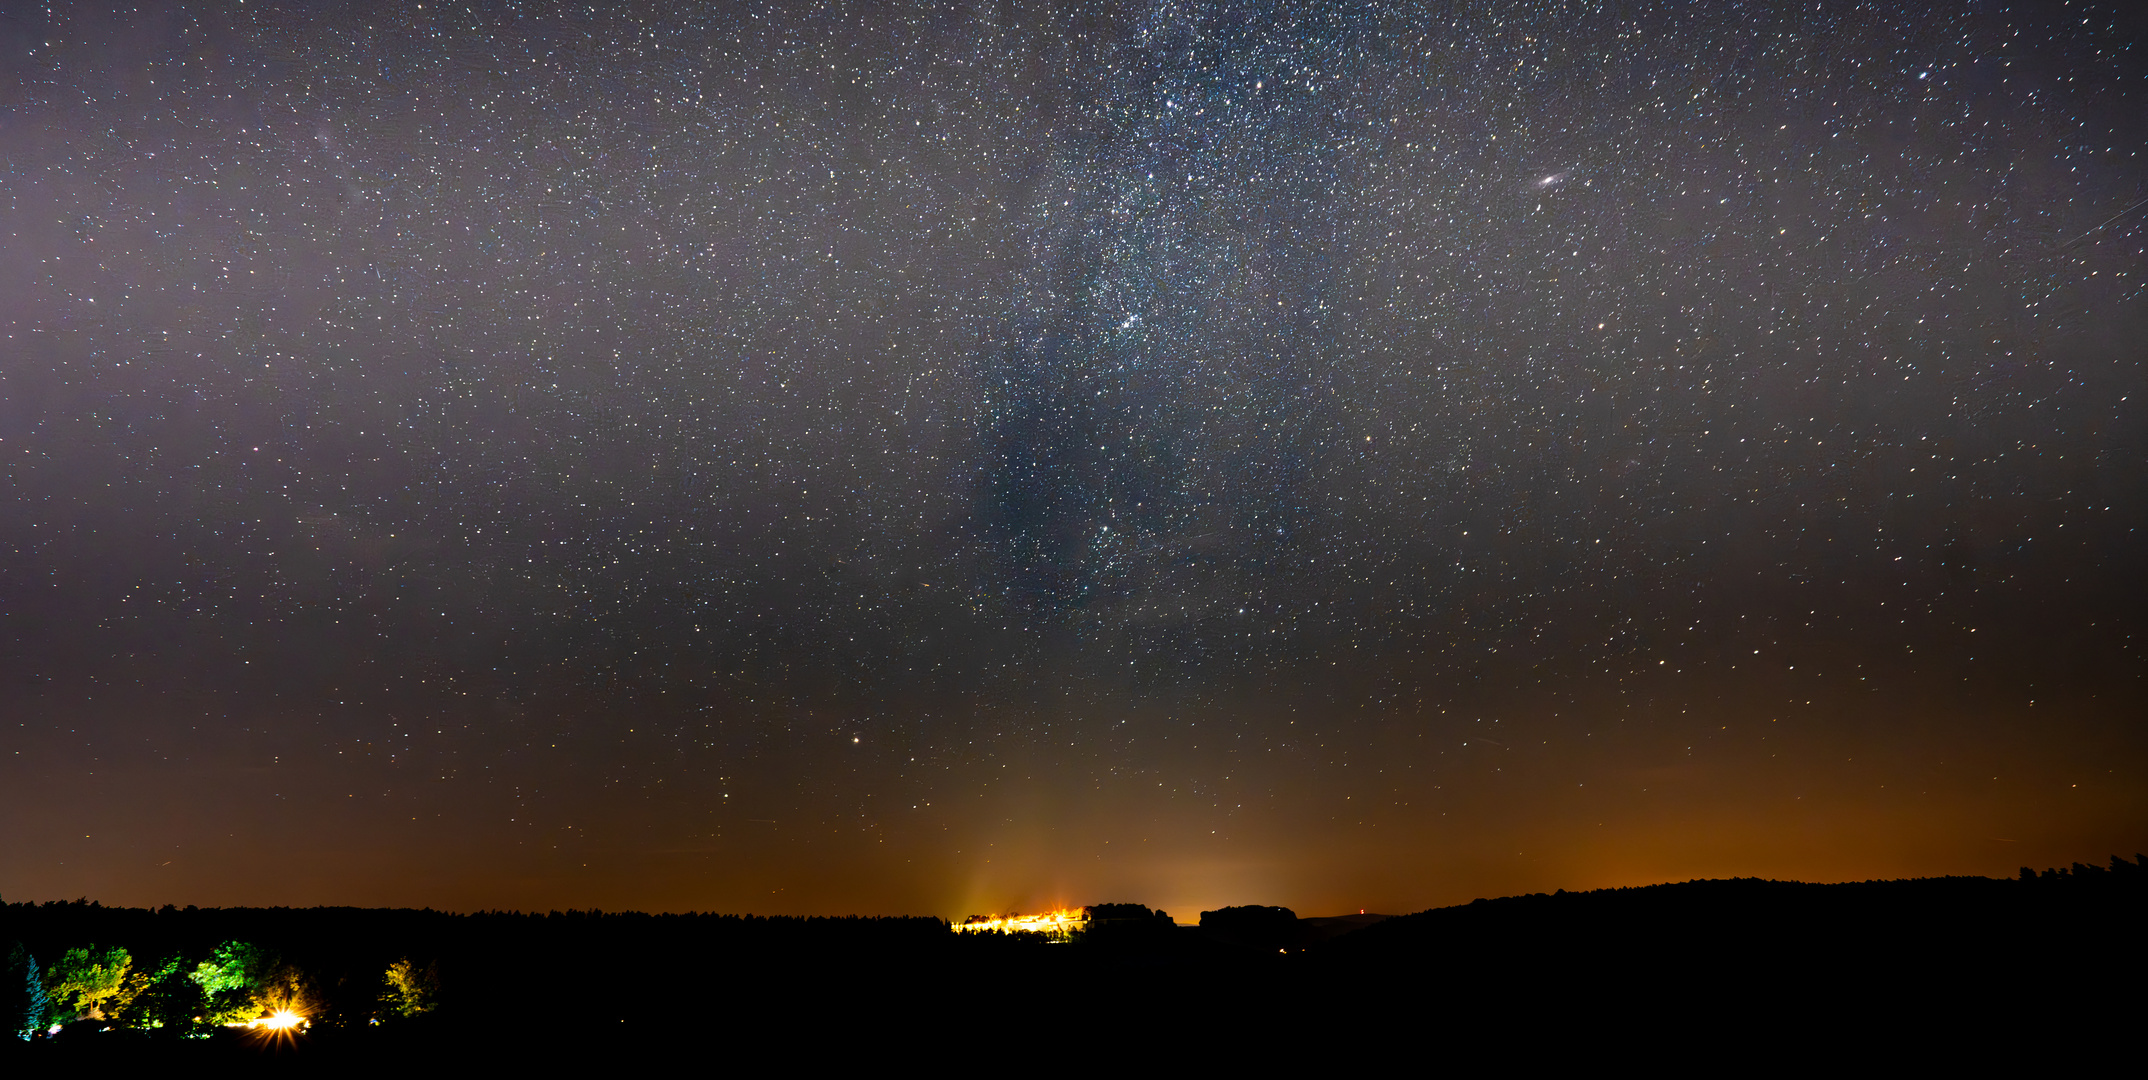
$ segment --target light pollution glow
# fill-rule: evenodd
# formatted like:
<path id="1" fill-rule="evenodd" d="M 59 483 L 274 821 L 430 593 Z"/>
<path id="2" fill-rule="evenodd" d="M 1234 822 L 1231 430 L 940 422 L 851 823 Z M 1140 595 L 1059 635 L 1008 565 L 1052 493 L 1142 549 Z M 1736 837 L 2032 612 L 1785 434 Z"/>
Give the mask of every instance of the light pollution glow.
<path id="1" fill-rule="evenodd" d="M 1089 920 L 1085 908 L 1063 908 L 1027 915 L 1013 913 L 971 916 L 953 927 L 957 932 L 970 933 L 1042 933 L 1056 940 L 1064 941 L 1086 927 Z"/>

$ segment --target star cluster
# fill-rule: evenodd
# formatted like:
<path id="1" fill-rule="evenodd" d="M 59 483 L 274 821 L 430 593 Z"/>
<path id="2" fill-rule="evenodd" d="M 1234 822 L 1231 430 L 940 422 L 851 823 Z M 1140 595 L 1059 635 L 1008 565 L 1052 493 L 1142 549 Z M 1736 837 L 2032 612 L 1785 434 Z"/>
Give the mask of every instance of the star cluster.
<path id="1" fill-rule="evenodd" d="M 1420 906 L 1451 894 L 1719 871 L 1840 875 L 2003 866 L 2024 841 L 2058 864 L 2139 839 L 2143 315 L 2148 312 L 2148 70 L 2122 4 L 1152 4 L 537 5 L 52 5 L 0 21 L 0 637 L 14 874 L 0 889 L 413 902 L 997 910 L 1119 887 L 1150 901 Z M 278 849 L 279 885 L 241 868 Z"/>

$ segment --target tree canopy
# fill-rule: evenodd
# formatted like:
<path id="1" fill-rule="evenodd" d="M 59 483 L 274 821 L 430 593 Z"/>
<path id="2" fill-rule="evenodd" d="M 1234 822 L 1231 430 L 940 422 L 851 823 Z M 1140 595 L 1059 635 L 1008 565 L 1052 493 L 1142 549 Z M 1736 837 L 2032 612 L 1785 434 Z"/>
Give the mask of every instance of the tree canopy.
<path id="1" fill-rule="evenodd" d="M 4 969 L 0 969 L 0 1033 L 26 1039 L 33 1037 L 44 1025 L 48 1011 L 48 998 L 40 968 L 34 957 L 19 942 L 10 947 Z"/>
<path id="2" fill-rule="evenodd" d="M 407 957 L 399 959 L 390 965 L 385 974 L 386 988 L 381 995 L 381 1003 L 387 1011 L 398 1017 L 408 1018 L 428 1013 L 434 1008 L 437 991 L 437 973 L 434 965 L 418 968 Z"/>
<path id="3" fill-rule="evenodd" d="M 277 964 L 275 955 L 261 946 L 239 941 L 227 941 L 215 949 L 210 958 L 201 962 L 189 977 L 200 987 L 207 999 L 203 1016 L 206 1022 L 214 1024 L 238 1023 L 257 1018 L 266 1011 L 256 992 L 266 987 Z"/>
<path id="4" fill-rule="evenodd" d="M 102 947 L 92 945 L 69 949 L 52 966 L 45 979 L 50 1010 L 56 1017 L 104 1019 L 107 1004 L 116 1012 L 124 1007 L 128 972 L 133 959 L 125 948 L 116 946 Z"/>

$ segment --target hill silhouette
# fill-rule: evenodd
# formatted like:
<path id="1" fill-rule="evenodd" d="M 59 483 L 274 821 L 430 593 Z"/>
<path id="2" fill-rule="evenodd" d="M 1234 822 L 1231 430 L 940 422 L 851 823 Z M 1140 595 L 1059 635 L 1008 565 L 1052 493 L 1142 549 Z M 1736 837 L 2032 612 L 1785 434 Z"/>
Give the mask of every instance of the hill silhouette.
<path id="1" fill-rule="evenodd" d="M 48 977 L 68 950 L 122 948 L 171 995 L 222 945 L 245 943 L 307 989 L 310 1027 L 271 1043 L 239 1029 L 133 1028 L 153 994 L 30 1042 L 4 1039 L 8 1058 L 256 1058 L 269 1053 L 310 1060 L 557 1060 L 561 1054 L 628 1055 L 684 1042 L 808 1049 L 837 1057 L 957 1038 L 970 1049 L 1018 1047 L 1051 1031 L 1081 1030 L 1083 1045 L 1129 1055 L 1160 1047 L 1324 1046 L 1337 1053 L 1391 1044 L 1431 1030 L 1474 1039 L 1543 1026 L 1618 1038 L 1682 1023 L 1689 1038 L 1729 1039 L 1806 1024 L 1806 1039 L 1914 1031 L 1968 1039 L 1988 1024 L 2116 1024 L 2142 1001 L 2136 971 L 2148 898 L 2148 865 L 2114 857 L 2109 867 L 2079 866 L 2007 879 L 1965 877 L 1831 884 L 1735 879 L 1506 897 L 1403 915 L 1301 919 L 1287 908 L 1244 906 L 1203 913 L 1201 927 L 1177 927 L 1140 904 L 1102 906 L 1113 929 L 1061 945 L 1017 935 L 956 934 L 939 918 L 813 918 L 588 912 L 454 914 L 427 910 L 112 908 L 92 903 L 0 904 L 0 948 L 35 960 Z M 23 1007 L 23 968 L 15 964 L 0 1007 Z"/>

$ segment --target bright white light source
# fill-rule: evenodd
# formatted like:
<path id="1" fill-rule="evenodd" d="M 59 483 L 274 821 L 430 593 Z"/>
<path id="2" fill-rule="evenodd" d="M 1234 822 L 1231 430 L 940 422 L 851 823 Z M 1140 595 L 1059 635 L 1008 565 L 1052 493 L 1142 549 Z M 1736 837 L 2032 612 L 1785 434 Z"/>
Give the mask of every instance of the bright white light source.
<path id="1" fill-rule="evenodd" d="M 267 1016 L 248 1021 L 241 1024 L 234 1023 L 228 1026 L 242 1026 L 252 1029 L 275 1031 L 290 1031 L 306 1024 L 306 1018 L 288 1009 L 284 1009 Z"/>

